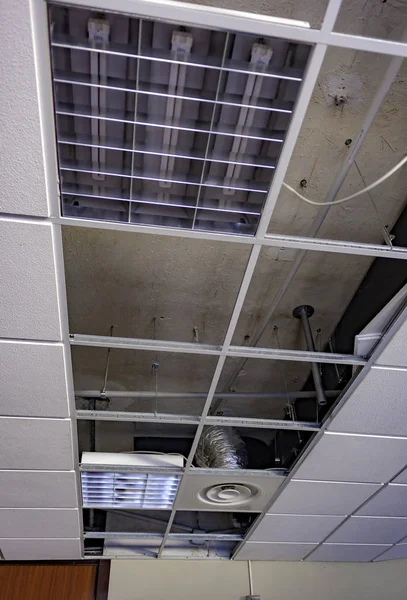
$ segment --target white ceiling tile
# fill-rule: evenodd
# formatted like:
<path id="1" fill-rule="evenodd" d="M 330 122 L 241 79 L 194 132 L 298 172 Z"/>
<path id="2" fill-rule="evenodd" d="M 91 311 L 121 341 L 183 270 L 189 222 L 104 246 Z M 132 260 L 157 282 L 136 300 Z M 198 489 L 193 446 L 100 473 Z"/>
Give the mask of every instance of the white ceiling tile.
<path id="1" fill-rule="evenodd" d="M 407 468 L 406 468 L 396 477 L 393 479 L 392 483 L 406 484 L 407 486 Z"/>
<path id="2" fill-rule="evenodd" d="M 328 562 L 369 562 L 390 546 L 382 545 L 352 544 L 327 544 L 325 543 L 318 547 L 305 561 Z"/>
<path id="3" fill-rule="evenodd" d="M 399 470 L 405 466 L 407 459 L 407 439 L 337 434 L 328 432 L 324 434 L 296 471 L 294 475 L 296 479 L 305 479 L 347 482 L 385 483 L 391 479 Z"/>
<path id="4" fill-rule="evenodd" d="M 376 517 L 356 517 L 351 518 L 338 528 L 327 540 L 327 542 L 334 543 L 374 544 L 392 544 L 397 542 L 407 535 L 407 519 L 398 518 Z"/>
<path id="5" fill-rule="evenodd" d="M 6 560 L 69 560 L 80 559 L 82 555 L 81 543 L 80 539 L 6 539 L 0 538 L 0 550 Z"/>
<path id="6" fill-rule="evenodd" d="M 2 308 L 0 315 L 0 337 L 57 341 L 61 340 L 61 334 L 58 307 L 56 275 L 55 271 L 51 225 L 47 223 L 25 223 L 17 221 L 1 221 L 0 226 L 0 254 L 3 258 L 0 262 L 0 304 Z"/>
<path id="7" fill-rule="evenodd" d="M 0 407 L 0 414 L 4 415 L 48 417 L 69 417 L 68 399 L 64 361 L 64 350 L 62 344 L 38 344 L 15 342 L 0 342 L 0 363 L 2 367 L 0 371 L 0 396 L 2 400 Z"/>
<path id="8" fill-rule="evenodd" d="M 271 542 L 298 542 L 317 543 L 322 541 L 330 533 L 343 521 L 343 517 L 333 516 L 280 515 L 267 515 L 261 520 L 259 524 L 250 536 L 250 541 Z"/>
<path id="9" fill-rule="evenodd" d="M 70 420 L 54 419 L 36 419 L 5 417 L 0 417 L 0 447 L 1 465 L 2 469 L 43 470 L 74 470 L 71 425 Z"/>
<path id="10" fill-rule="evenodd" d="M 282 561 L 300 561 L 317 546 L 314 544 L 276 543 L 258 543 L 246 542 L 236 557 L 237 560 Z"/>
<path id="11" fill-rule="evenodd" d="M 407 335 L 407 323 L 404 323 L 395 334 L 376 361 L 376 364 L 398 367 L 407 367 L 406 339 Z"/>
<path id="12" fill-rule="evenodd" d="M 80 536 L 79 513 L 78 509 L 48 509 L 36 508 L 32 509 L 10 508 L 0 508 L 0 529 L 2 537 L 7 538 L 75 538 Z"/>
<path id="13" fill-rule="evenodd" d="M 373 368 L 361 382 L 329 425 L 327 430 L 349 433 L 359 433 L 373 435 L 407 436 L 407 404 L 405 400 L 405 391 L 407 387 L 407 370 L 402 370 L 378 368 Z"/>
<path id="14" fill-rule="evenodd" d="M 6 213 L 45 216 L 49 213 L 47 206 L 47 192 L 45 184 L 44 162 L 39 115 L 39 103 L 32 37 L 32 26 L 31 17 L 25 1 L 16 0 L 2 6 L 2 17 L 0 21 L 0 38 L 2 42 L 2 51 L 0 57 L 0 70 L 2 74 L 2 93 L 0 115 L 0 123 L 2 135 L 2 151 L 0 175 L 0 212 Z"/>
<path id="15" fill-rule="evenodd" d="M 356 515 L 375 516 L 402 517 L 407 517 L 407 486 L 391 484 L 392 485 L 387 486 L 366 503 L 361 509 L 357 511 Z"/>
<path id="16" fill-rule="evenodd" d="M 302 481 L 292 480 L 278 497 L 267 513 L 273 514 L 277 513 L 315 515 L 349 515 L 375 492 L 382 486 L 375 484 L 366 484 L 308 481 Z"/>
<path id="17" fill-rule="evenodd" d="M 375 562 L 384 561 L 384 560 L 403 559 L 407 558 L 407 544 L 398 544 L 390 548 L 376 559 L 375 558 Z"/>
<path id="18" fill-rule="evenodd" d="M 74 508 L 78 506 L 78 500 L 76 478 L 75 472 L 71 471 L 60 472 L 56 471 L 0 471 L 0 508 Z"/>

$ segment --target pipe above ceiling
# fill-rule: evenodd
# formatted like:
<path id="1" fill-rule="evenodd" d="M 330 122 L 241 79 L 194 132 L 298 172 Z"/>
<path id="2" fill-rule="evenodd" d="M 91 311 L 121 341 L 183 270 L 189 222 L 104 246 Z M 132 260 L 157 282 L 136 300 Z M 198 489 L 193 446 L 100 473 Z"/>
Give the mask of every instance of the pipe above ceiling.
<path id="1" fill-rule="evenodd" d="M 102 390 L 75 390 L 75 396 L 79 398 L 99 399 L 108 398 L 122 398 L 153 399 L 157 398 L 166 399 L 203 399 L 207 398 L 207 392 L 184 392 L 180 393 L 176 392 L 124 391 L 112 390 L 100 391 Z M 316 391 L 299 391 L 297 392 L 270 392 L 266 393 L 248 392 L 234 393 L 230 392 L 213 394 L 215 399 L 235 400 L 254 399 L 268 400 L 269 399 L 285 399 L 316 398 Z M 337 390 L 329 390 L 324 392 L 326 397 L 336 398 L 341 392 Z"/>

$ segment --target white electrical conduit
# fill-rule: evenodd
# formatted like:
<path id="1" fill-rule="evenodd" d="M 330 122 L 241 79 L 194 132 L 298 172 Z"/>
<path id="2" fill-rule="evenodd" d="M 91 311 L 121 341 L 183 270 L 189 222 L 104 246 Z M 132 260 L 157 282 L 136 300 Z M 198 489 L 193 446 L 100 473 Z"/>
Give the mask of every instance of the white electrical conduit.
<path id="1" fill-rule="evenodd" d="M 307 203 L 317 206 L 329 206 L 341 204 L 347 202 L 356 198 L 370 191 L 378 186 L 397 172 L 407 161 L 407 156 L 406 156 L 398 163 L 388 172 L 380 178 L 368 186 L 344 198 L 336 200 L 329 202 L 317 202 L 309 199 L 302 195 L 292 187 L 284 182 L 283 181 L 283 186 L 289 190 L 302 200 Z"/>

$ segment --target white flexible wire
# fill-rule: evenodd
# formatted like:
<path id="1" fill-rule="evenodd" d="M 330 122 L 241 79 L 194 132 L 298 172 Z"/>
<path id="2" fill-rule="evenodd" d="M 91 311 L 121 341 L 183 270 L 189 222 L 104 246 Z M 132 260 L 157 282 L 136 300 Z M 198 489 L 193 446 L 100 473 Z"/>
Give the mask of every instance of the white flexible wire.
<path id="1" fill-rule="evenodd" d="M 363 194 L 368 192 L 378 186 L 395 173 L 407 162 L 407 155 L 402 160 L 393 167 L 390 171 L 374 182 L 368 186 L 351 195 L 341 199 L 336 200 L 329 202 L 318 202 L 311 200 L 307 198 L 302 195 L 292 187 L 287 184 L 283 181 L 283 186 L 284 186 L 302 200 L 307 203 L 317 206 L 327 206 L 340 204 L 351 200 Z"/>

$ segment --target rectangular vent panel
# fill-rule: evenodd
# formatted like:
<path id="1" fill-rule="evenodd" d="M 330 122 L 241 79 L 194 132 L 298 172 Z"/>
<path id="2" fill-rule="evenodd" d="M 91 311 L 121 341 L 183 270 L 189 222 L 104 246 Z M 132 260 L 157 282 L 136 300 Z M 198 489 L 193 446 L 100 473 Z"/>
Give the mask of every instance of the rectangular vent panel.
<path id="1" fill-rule="evenodd" d="M 181 477 L 177 475 L 169 475 L 134 473 L 92 472 L 82 472 L 83 508 L 113 508 L 150 509 L 170 509 L 173 505 Z"/>

